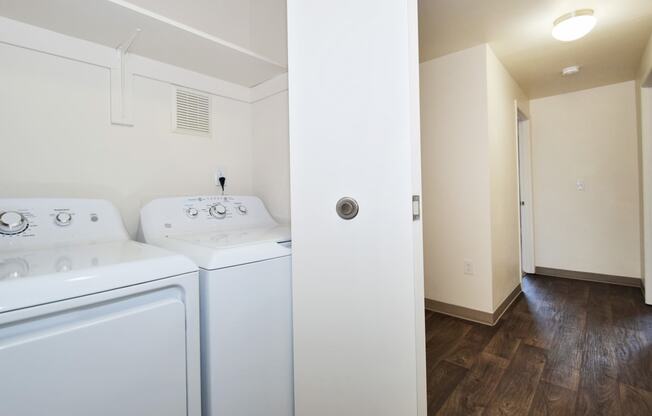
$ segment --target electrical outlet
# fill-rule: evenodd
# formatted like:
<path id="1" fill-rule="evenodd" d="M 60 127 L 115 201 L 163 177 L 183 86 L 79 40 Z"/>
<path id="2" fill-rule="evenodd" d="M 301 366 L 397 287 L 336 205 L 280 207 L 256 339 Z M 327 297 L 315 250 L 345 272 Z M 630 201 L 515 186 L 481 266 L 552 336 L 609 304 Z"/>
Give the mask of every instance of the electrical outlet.
<path id="1" fill-rule="evenodd" d="M 223 195 L 225 194 L 227 185 L 227 172 L 224 170 L 226 169 L 218 168 L 215 172 L 214 182 L 216 187 L 217 187 L 219 192 Z"/>
<path id="2" fill-rule="evenodd" d="M 578 179 L 576 183 L 577 192 L 578 191 L 584 191 L 585 189 L 585 184 L 584 180 L 580 179 Z"/>
<path id="3" fill-rule="evenodd" d="M 473 262 L 470 260 L 464 260 L 463 264 L 464 268 L 464 274 L 467 275 L 473 275 L 474 273 L 474 269 Z"/>
<path id="4" fill-rule="evenodd" d="M 214 179 L 214 184 L 219 187 L 220 186 L 219 179 L 221 177 L 226 177 L 226 173 L 225 169 L 221 168 L 217 168 L 219 169 L 216 169 Z"/>

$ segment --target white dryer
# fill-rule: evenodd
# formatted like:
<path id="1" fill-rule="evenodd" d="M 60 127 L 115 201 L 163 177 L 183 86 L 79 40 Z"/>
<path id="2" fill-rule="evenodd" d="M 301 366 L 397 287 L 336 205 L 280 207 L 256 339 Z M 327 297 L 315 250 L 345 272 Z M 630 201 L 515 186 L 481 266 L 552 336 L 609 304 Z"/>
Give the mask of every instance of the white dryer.
<path id="1" fill-rule="evenodd" d="M 199 196 L 157 199 L 146 205 L 141 212 L 141 236 L 145 242 L 176 251 L 193 259 L 200 266 L 200 299 L 202 343 L 202 395 L 204 416 L 288 416 L 293 414 L 292 320 L 290 228 L 275 223 L 260 199 L 249 196 Z"/>
<path id="2" fill-rule="evenodd" d="M 67 199 L 0 199 L 0 415 L 23 416 L 199 416 L 201 411 L 199 357 L 198 281 L 196 267 L 189 259 L 162 249 L 129 240 L 118 211 L 109 203 L 101 200 Z"/>

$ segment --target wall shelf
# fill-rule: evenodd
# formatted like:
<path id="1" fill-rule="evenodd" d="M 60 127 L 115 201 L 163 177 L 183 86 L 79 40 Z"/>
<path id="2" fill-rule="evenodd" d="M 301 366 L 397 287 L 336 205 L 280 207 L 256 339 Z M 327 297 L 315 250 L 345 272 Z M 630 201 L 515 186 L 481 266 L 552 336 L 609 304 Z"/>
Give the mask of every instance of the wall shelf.
<path id="1" fill-rule="evenodd" d="M 0 0 L 0 15 L 12 19 L 84 40 L 115 48 L 122 44 L 140 28 L 141 31 L 137 39 L 130 48 L 129 52 L 244 86 L 251 87 L 286 72 L 287 68 L 283 65 L 232 43 L 121 0 Z"/>

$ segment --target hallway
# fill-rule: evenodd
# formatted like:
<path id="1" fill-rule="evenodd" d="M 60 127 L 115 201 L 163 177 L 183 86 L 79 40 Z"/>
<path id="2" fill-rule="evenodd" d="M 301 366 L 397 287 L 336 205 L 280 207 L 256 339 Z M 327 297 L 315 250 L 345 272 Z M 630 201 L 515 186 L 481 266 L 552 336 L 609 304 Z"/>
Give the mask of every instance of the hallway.
<path id="1" fill-rule="evenodd" d="M 539 276 L 529 276 L 523 280 L 523 293 L 494 328 L 426 311 L 426 329 L 428 377 L 428 415 L 434 415 L 652 415 L 652 307 L 644 305 L 640 289 L 596 283 Z"/>

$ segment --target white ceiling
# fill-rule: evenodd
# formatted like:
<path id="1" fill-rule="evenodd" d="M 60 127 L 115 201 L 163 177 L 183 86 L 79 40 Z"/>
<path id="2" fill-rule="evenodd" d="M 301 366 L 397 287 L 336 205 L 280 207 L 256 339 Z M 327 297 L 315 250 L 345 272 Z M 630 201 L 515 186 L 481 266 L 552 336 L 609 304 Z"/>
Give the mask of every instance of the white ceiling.
<path id="1" fill-rule="evenodd" d="M 530 98 L 535 98 L 579 90 L 634 79 L 637 71 L 641 56 L 652 32 L 652 0 L 419 0 L 420 61 L 425 61 L 483 43 L 489 43 L 498 57 Z M 574 42 L 566 43 L 552 39 L 551 32 L 553 21 L 564 13 L 583 8 L 593 8 L 598 21 L 596 28 L 586 37 Z M 582 69 L 579 75 L 561 78 L 561 69 L 571 65 L 580 65 Z"/>

